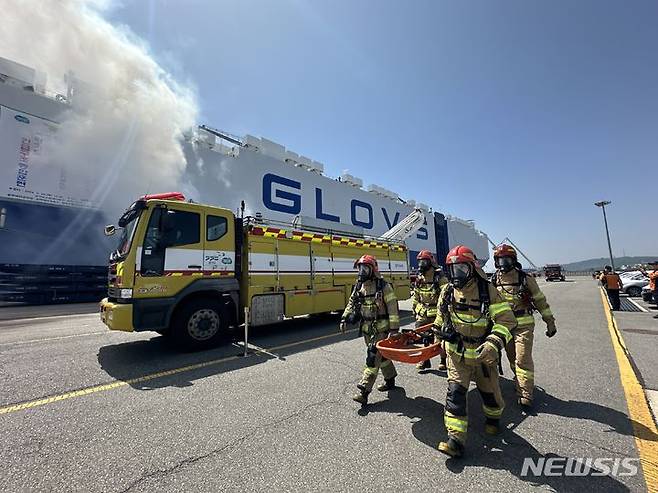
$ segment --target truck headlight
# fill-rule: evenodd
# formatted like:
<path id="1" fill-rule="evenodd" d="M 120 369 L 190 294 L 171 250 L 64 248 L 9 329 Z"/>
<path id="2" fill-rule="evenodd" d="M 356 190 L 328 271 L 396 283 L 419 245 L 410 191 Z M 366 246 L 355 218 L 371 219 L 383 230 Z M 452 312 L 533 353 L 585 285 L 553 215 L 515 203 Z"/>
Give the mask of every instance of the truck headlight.
<path id="1" fill-rule="evenodd" d="M 119 297 L 122 299 L 127 299 L 132 298 L 133 292 L 134 291 L 130 288 L 131 289 L 120 289 L 120 293 Z"/>

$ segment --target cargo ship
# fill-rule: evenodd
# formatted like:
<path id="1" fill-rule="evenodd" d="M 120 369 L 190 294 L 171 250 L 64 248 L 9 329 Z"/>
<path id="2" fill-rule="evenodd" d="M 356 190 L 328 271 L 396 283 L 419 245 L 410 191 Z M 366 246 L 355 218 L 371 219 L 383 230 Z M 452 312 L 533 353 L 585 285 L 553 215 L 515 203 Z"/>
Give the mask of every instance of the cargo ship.
<path id="1" fill-rule="evenodd" d="M 37 303 L 96 301 L 106 290 L 106 259 L 114 246 L 103 234 L 103 225 L 117 221 L 93 198 L 93 185 L 76 176 L 70 163 L 52 158 L 49 152 L 57 142 L 59 126 L 71 108 L 71 100 L 75 95 L 70 85 L 64 94 L 52 94 L 46 89 L 45 77 L 34 69 L 0 57 L 0 301 Z M 181 143 L 186 162 L 182 181 L 193 191 L 193 199 L 238 211 L 244 201 L 247 214 L 300 225 L 373 236 L 384 233 L 417 208 L 425 212 L 426 222 L 407 242 L 412 268 L 419 250 L 428 249 L 441 261 L 451 246 L 462 243 L 471 246 L 483 265 L 488 259 L 488 237 L 472 223 L 443 213 L 375 184 L 365 185 L 361 179 L 346 173 L 334 179 L 324 174 L 324 165 L 270 140 L 249 135 L 237 136 L 206 125 L 200 125 L 187 133 Z M 121 197 L 125 204 L 137 197 Z"/>

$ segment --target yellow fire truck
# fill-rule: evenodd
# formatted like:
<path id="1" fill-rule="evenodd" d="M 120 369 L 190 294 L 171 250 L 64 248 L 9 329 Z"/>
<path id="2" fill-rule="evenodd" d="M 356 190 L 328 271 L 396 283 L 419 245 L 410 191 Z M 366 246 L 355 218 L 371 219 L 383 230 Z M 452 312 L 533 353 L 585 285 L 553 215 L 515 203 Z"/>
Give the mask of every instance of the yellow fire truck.
<path id="1" fill-rule="evenodd" d="M 295 316 L 341 310 L 345 307 L 355 281 L 354 260 L 366 253 L 375 254 L 384 278 L 393 285 L 399 300 L 410 297 L 410 281 L 407 252 L 404 243 L 387 238 L 370 238 L 327 231 L 303 229 L 253 218 L 239 218 L 227 209 L 185 201 L 180 192 L 144 196 L 132 204 L 120 218 L 121 236 L 117 250 L 110 257 L 108 297 L 101 301 L 101 319 L 111 330 L 130 331 L 154 330 L 174 337 L 180 346 L 190 350 L 211 347 L 222 341 L 231 327 L 236 327 L 244 321 L 244 307 L 249 307 L 249 323 L 253 326 L 269 324 Z M 106 235 L 114 234 L 115 226 L 107 226 Z"/>

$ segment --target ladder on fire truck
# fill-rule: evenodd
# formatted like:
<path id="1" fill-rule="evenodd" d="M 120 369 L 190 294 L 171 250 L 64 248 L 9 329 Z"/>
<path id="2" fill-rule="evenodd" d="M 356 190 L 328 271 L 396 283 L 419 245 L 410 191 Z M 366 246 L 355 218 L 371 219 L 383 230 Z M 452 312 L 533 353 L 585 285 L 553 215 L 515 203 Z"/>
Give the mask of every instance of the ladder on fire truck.
<path id="1" fill-rule="evenodd" d="M 381 235 L 381 238 L 394 241 L 404 241 L 414 234 L 425 223 L 426 219 L 424 211 L 416 207 L 410 214 L 389 230 Z"/>

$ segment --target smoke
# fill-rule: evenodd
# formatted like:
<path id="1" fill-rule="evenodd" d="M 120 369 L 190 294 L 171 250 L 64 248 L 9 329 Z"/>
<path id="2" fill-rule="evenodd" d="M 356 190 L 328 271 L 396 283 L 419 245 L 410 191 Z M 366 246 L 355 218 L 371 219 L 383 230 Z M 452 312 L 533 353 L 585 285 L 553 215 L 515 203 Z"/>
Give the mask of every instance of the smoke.
<path id="1" fill-rule="evenodd" d="M 149 54 L 147 46 L 126 28 L 111 26 L 102 16 L 112 2 L 94 0 L 0 0 L 0 10 L 3 14 L 0 36 L 0 55 L 47 73 L 52 87 L 62 92 L 63 82 L 51 78 L 71 70 L 67 78 L 75 82 L 70 109 L 64 114 L 48 155 L 63 171 L 68 195 L 87 198 L 114 220 L 134 199 L 143 194 L 183 189 L 182 177 L 186 165 L 181 144 L 183 133 L 195 125 L 197 108 L 193 89 L 176 82 Z"/>

